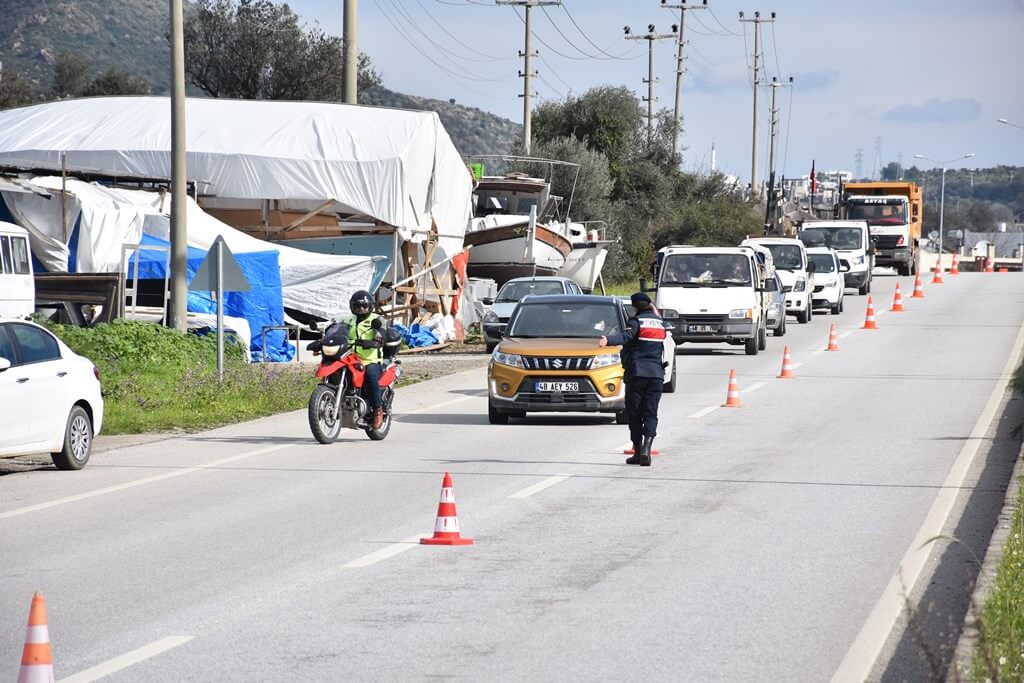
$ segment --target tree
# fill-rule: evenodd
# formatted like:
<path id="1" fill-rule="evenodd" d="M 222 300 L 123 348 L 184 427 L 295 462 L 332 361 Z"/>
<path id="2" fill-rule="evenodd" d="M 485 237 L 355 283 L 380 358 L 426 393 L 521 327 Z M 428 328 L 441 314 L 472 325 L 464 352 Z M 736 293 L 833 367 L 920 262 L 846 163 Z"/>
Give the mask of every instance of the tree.
<path id="1" fill-rule="evenodd" d="M 84 96 L 114 96 L 137 95 L 148 95 L 150 91 L 149 83 L 144 79 L 129 74 L 116 66 L 112 66 L 105 72 L 91 82 L 84 92 Z"/>
<path id="2" fill-rule="evenodd" d="M 579 164 L 578 175 L 576 167 L 555 165 L 550 170 L 547 165 L 535 164 L 528 166 L 527 172 L 534 176 L 545 177 L 551 171 L 551 193 L 564 198 L 563 210 L 572 213 L 567 217 L 576 222 L 608 219 L 609 197 L 613 186 L 609 172 L 608 161 L 600 152 L 590 149 L 581 141 L 574 138 L 559 138 L 533 145 L 532 156 Z M 568 206 L 571 197 L 572 205 Z"/>
<path id="3" fill-rule="evenodd" d="M 190 82 L 211 96 L 247 99 L 274 99 L 340 101 L 342 94 L 343 66 L 343 40 L 326 34 L 318 27 L 305 28 L 287 4 L 278 5 L 270 0 L 200 0 L 191 7 L 185 26 L 185 72 Z M 361 92 L 382 82 L 366 54 L 359 54 L 357 91 Z"/>
<path id="4" fill-rule="evenodd" d="M 85 56 L 72 51 L 64 50 L 59 53 L 54 64 L 53 79 L 50 91 L 51 98 L 58 99 L 81 96 L 90 85 L 92 80 L 90 73 L 91 64 L 89 59 Z"/>
<path id="5" fill-rule="evenodd" d="M 0 110 L 30 104 L 33 99 L 33 92 L 29 82 L 16 72 L 5 70 L 0 72 Z"/>
<path id="6" fill-rule="evenodd" d="M 881 180 L 886 181 L 892 181 L 899 180 L 902 174 L 902 168 L 898 162 L 893 161 L 885 165 L 881 171 Z"/>

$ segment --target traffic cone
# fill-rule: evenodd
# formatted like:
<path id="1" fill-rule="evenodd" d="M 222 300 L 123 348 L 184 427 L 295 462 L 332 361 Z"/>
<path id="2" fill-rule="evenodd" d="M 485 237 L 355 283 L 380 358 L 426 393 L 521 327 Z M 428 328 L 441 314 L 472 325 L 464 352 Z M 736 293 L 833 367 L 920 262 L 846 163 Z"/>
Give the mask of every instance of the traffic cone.
<path id="1" fill-rule="evenodd" d="M 985 267 L 984 272 L 989 273 L 994 273 L 994 266 L 993 259 L 986 258 L 985 263 Z"/>
<path id="2" fill-rule="evenodd" d="M 839 351 L 838 340 L 836 330 L 836 326 L 833 322 L 830 327 L 829 338 L 827 346 L 826 351 L 835 352 Z"/>
<path id="3" fill-rule="evenodd" d="M 951 269 L 949 275 L 954 276 L 961 274 L 958 268 L 959 254 L 954 253 L 953 258 Z"/>
<path id="4" fill-rule="evenodd" d="M 737 379 L 735 370 L 733 368 L 730 372 L 726 403 L 722 404 L 722 407 L 733 408 L 738 408 L 743 407 L 739 397 L 739 393 Z"/>
<path id="5" fill-rule="evenodd" d="M 937 257 L 935 269 L 933 274 L 933 278 L 931 284 L 935 285 L 944 283 L 942 276 L 941 261 L 941 255 Z"/>
<path id="6" fill-rule="evenodd" d="M 794 378 L 796 377 L 794 373 L 789 350 L 788 345 L 784 347 L 784 352 L 781 371 L 777 378 Z"/>
<path id="7" fill-rule="evenodd" d="M 46 605 L 44 596 L 40 593 L 36 592 L 33 596 L 28 620 L 28 624 L 20 671 L 17 683 L 54 683 L 55 679 L 54 675 L 52 654 L 48 632 L 48 625 Z"/>
<path id="8" fill-rule="evenodd" d="M 923 298 L 925 297 L 922 285 L 922 282 L 920 272 L 916 273 L 914 288 L 911 298 Z"/>
<path id="9" fill-rule="evenodd" d="M 873 308 L 872 298 L 869 294 L 868 299 L 865 323 L 862 329 L 874 330 L 879 329 L 875 320 L 875 316 Z"/>
<path id="10" fill-rule="evenodd" d="M 459 545 L 473 545 L 473 539 L 461 537 L 457 515 L 451 475 L 445 471 L 433 536 L 429 538 L 420 538 L 421 544 L 454 546 Z"/>
<path id="11" fill-rule="evenodd" d="M 898 281 L 896 284 L 893 304 L 889 312 L 904 312 L 905 310 L 902 304 L 902 299 L 900 285 Z"/>
<path id="12" fill-rule="evenodd" d="M 634 455 L 636 450 L 629 448 L 622 451 L 624 455 Z M 652 448 L 651 453 L 651 457 L 656 457 L 660 455 L 660 450 Z"/>

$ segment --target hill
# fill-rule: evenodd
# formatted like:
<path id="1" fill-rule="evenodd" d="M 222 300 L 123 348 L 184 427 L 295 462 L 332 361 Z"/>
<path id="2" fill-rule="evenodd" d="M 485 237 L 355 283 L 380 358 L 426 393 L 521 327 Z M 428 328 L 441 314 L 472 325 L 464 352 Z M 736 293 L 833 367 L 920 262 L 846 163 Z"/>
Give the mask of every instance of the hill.
<path id="1" fill-rule="evenodd" d="M 0 9 L 0 60 L 4 69 L 16 72 L 30 80 L 37 94 L 43 95 L 51 85 L 53 60 L 60 51 L 69 50 L 85 55 L 91 60 L 94 74 L 116 65 L 149 81 L 155 94 L 168 92 L 169 68 L 166 39 L 167 23 L 167 0 L 4 0 Z M 445 101 L 406 95 L 379 86 L 364 94 L 363 104 L 436 111 L 461 154 L 508 153 L 521 134 L 521 125 L 482 110 Z M 201 95 L 190 89 L 190 95 Z"/>

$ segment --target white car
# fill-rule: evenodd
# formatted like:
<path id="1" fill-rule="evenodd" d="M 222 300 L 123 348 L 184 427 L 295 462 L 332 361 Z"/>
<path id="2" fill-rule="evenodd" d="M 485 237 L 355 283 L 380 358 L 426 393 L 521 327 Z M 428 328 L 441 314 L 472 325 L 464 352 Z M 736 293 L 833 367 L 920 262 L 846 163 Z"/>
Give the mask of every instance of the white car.
<path id="1" fill-rule="evenodd" d="M 844 294 L 845 290 L 844 273 L 849 270 L 848 266 L 841 264 L 837 252 L 833 249 L 826 247 L 812 247 L 807 249 L 808 260 L 815 266 L 811 278 L 813 287 L 812 296 L 812 305 L 819 308 L 827 307 L 833 315 L 842 313 L 844 306 Z"/>
<path id="2" fill-rule="evenodd" d="M 0 458 L 38 453 L 50 453 L 54 464 L 61 470 L 78 470 L 85 466 L 90 457 L 93 438 L 102 428 L 104 407 L 98 370 L 91 361 L 75 353 L 45 328 L 23 320 L 0 319 L 0 453 Z"/>
<path id="3" fill-rule="evenodd" d="M 781 237 L 762 237 L 748 239 L 742 242 L 740 246 L 757 245 L 768 248 L 773 256 L 774 266 L 784 286 L 787 314 L 796 316 L 801 324 L 810 322 L 813 314 L 811 302 L 811 276 L 814 267 L 808 261 L 805 245 L 800 239 Z"/>

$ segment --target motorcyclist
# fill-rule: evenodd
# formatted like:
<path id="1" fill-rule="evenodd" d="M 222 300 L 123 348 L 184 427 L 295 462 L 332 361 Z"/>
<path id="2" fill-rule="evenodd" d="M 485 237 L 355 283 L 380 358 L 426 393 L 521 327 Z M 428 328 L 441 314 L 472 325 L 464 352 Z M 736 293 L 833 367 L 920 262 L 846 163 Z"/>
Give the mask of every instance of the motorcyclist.
<path id="1" fill-rule="evenodd" d="M 350 310 L 355 317 L 351 333 L 351 339 L 354 351 L 359 358 L 365 369 L 363 388 L 364 396 L 369 403 L 372 429 L 379 429 L 383 424 L 383 410 L 380 386 L 380 380 L 383 370 L 383 340 L 384 320 L 372 311 L 374 300 L 369 292 L 361 290 L 353 294 L 349 302 Z"/>

